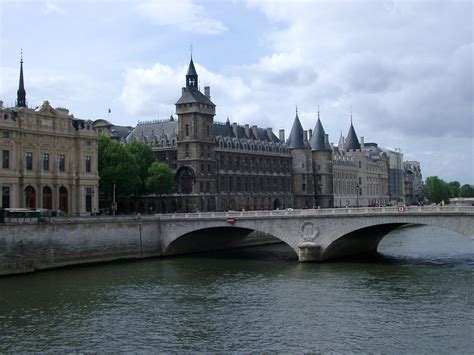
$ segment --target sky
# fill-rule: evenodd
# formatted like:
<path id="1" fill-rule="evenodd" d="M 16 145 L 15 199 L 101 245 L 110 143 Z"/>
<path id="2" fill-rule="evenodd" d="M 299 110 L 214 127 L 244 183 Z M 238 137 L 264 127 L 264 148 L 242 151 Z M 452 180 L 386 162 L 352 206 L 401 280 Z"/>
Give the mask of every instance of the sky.
<path id="1" fill-rule="evenodd" d="M 6 106 L 14 104 L 18 85 L 20 52 L 23 48 L 24 71 L 28 105 L 35 108 L 47 99 L 53 107 L 66 107 L 76 118 L 93 119 L 104 118 L 117 125 L 135 126 L 138 121 L 165 119 L 176 112 L 174 103 L 179 99 L 191 53 L 199 76 L 200 87 L 211 86 L 211 99 L 216 105 L 216 121 L 272 127 L 275 133 L 284 128 L 288 138 L 296 110 L 305 130 L 314 129 L 319 111 L 322 123 L 331 142 L 337 143 L 341 134 L 347 135 L 351 118 L 358 136 L 384 147 L 401 149 L 405 160 L 420 161 L 423 177 L 438 176 L 447 181 L 474 182 L 473 2 L 468 0 L 292 0 L 80 0 L 0 0 L 0 98 Z"/>

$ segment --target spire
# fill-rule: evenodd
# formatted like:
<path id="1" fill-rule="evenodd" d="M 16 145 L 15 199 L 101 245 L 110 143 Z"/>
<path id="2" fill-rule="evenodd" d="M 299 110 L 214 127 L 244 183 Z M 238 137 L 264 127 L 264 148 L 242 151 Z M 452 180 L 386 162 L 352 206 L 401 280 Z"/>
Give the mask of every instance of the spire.
<path id="1" fill-rule="evenodd" d="M 296 114 L 292 128 L 289 137 L 287 141 L 288 148 L 293 149 L 304 149 L 305 147 L 303 139 L 303 129 L 298 116 L 298 109 L 296 106 Z"/>
<path id="2" fill-rule="evenodd" d="M 331 148 L 327 142 L 326 139 L 326 135 L 320 119 L 320 115 L 319 106 L 318 107 L 318 117 L 317 122 L 310 140 L 310 145 L 313 151 L 316 150 L 331 150 Z"/>
<path id="3" fill-rule="evenodd" d="M 19 107 L 26 107 L 26 92 L 24 86 L 23 66 L 23 62 L 22 49 L 21 51 L 20 66 L 20 70 L 19 87 L 17 93 L 17 99 L 16 106 Z"/>
<path id="4" fill-rule="evenodd" d="M 191 53 L 191 58 L 186 77 L 186 88 L 189 89 L 197 89 L 198 87 L 198 76 L 193 62 L 192 55 Z"/>
<path id="5" fill-rule="evenodd" d="M 352 113 L 351 115 L 351 123 L 345 142 L 344 150 L 348 151 L 353 150 L 360 150 L 361 148 L 357 135 L 353 126 L 352 119 Z"/>

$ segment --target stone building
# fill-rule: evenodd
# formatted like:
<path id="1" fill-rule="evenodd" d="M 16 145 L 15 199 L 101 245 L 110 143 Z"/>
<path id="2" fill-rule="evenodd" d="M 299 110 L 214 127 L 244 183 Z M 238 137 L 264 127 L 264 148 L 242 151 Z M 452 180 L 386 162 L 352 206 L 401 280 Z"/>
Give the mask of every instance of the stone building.
<path id="1" fill-rule="evenodd" d="M 424 201 L 422 176 L 421 172 L 420 163 L 416 161 L 403 161 L 404 173 L 404 198 L 406 203 L 414 205 Z"/>
<path id="2" fill-rule="evenodd" d="M 352 124 L 346 138 L 342 138 L 338 148 L 331 145 L 318 115 L 314 130 L 304 131 L 297 112 L 290 133 L 285 143 L 285 132 L 281 129 L 277 137 L 271 128 L 261 128 L 253 125 L 232 123 L 228 120 L 224 123 L 214 122 L 215 106 L 211 99 L 209 86 L 204 88 L 204 95 L 198 88 L 198 76 L 191 58 L 186 78 L 186 87 L 182 88 L 181 96 L 176 103 L 177 120 L 172 116 L 167 120 L 140 122 L 127 138 L 127 141 L 139 140 L 150 144 L 158 161 L 165 163 L 176 173 L 177 188 L 175 194 L 163 196 L 147 196 L 138 201 L 131 201 L 127 211 L 153 211 L 157 212 L 194 211 L 257 210 L 283 208 L 314 208 L 381 205 L 388 204 L 389 166 L 387 154 L 374 143 L 360 143 Z"/>
<path id="3" fill-rule="evenodd" d="M 42 208 L 50 210 L 60 210 L 66 213 L 77 215 L 90 214 L 98 209 L 98 182 L 97 135 L 92 121 L 76 119 L 65 108 L 53 108 L 47 100 L 37 109 L 27 108 L 23 74 L 23 59 L 20 63 L 20 77 L 16 105 L 12 107 L 4 107 L 0 100 L 0 149 L 2 153 L 2 165 L 0 169 L 0 184 L 2 193 L 1 208 Z"/>

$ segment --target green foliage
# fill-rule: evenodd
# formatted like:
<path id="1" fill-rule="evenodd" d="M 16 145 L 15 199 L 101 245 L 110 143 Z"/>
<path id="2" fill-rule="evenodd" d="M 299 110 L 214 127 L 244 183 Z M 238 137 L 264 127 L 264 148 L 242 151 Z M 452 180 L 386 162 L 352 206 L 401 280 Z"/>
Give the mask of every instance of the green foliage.
<path id="1" fill-rule="evenodd" d="M 121 143 L 103 135 L 99 137 L 99 149 L 98 154 L 99 158 L 99 173 L 100 179 L 99 186 L 100 192 L 108 196 L 112 195 L 114 180 L 116 187 L 116 199 L 120 200 L 122 196 L 133 194 L 137 193 L 141 185 L 139 174 L 139 166 L 134 157 Z"/>
<path id="2" fill-rule="evenodd" d="M 149 192 L 157 194 L 164 194 L 173 192 L 175 187 L 175 178 L 173 173 L 166 164 L 155 162 L 149 167 L 148 173 L 148 177 L 146 181 L 146 187 Z"/>
<path id="3" fill-rule="evenodd" d="M 459 197 L 474 197 L 474 186 L 472 185 L 466 184 L 459 188 Z"/>
<path id="4" fill-rule="evenodd" d="M 427 196 L 430 201 L 435 203 L 439 203 L 443 201 L 448 204 L 450 196 L 450 190 L 447 183 L 441 179 L 436 176 L 426 178 L 425 189 L 425 196 Z"/>
<path id="5" fill-rule="evenodd" d="M 141 195 L 146 193 L 146 182 L 148 175 L 148 171 L 151 165 L 155 162 L 155 158 L 151 146 L 143 142 L 137 141 L 133 141 L 125 145 L 126 150 L 134 157 L 136 162 L 138 165 L 138 176 L 140 180 L 140 186 L 136 193 L 136 194 Z"/>
<path id="6" fill-rule="evenodd" d="M 459 195 L 460 183 L 457 181 L 453 181 L 448 183 L 448 187 L 450 192 L 450 197 L 459 197 Z"/>

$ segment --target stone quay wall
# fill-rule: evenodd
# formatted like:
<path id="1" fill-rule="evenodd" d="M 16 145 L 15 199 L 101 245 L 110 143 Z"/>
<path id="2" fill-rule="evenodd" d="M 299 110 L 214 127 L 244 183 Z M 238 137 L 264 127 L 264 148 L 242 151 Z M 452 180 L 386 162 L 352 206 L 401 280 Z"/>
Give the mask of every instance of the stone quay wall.
<path id="1" fill-rule="evenodd" d="M 141 219 L 115 217 L 117 218 L 54 219 L 44 224 L 0 224 L 0 275 L 7 275 L 25 273 L 64 266 L 124 259 L 137 259 L 157 256 L 161 256 L 159 225 L 157 221 Z"/>

